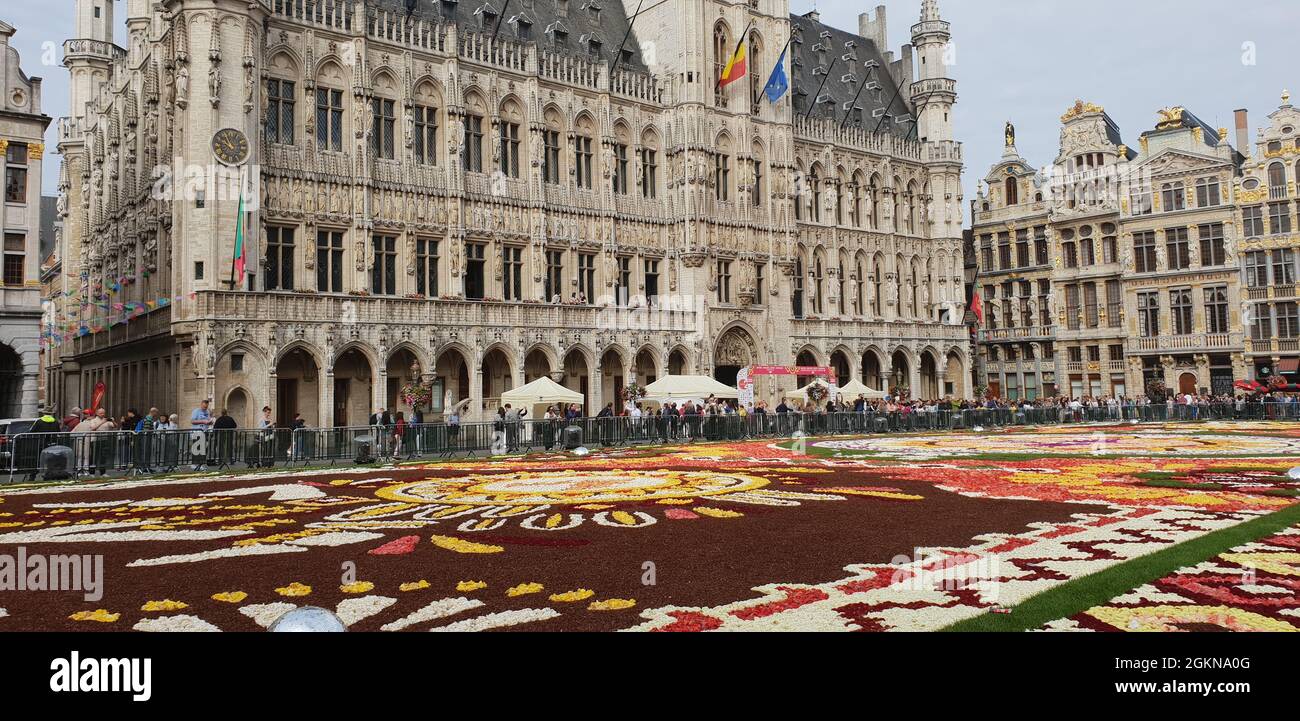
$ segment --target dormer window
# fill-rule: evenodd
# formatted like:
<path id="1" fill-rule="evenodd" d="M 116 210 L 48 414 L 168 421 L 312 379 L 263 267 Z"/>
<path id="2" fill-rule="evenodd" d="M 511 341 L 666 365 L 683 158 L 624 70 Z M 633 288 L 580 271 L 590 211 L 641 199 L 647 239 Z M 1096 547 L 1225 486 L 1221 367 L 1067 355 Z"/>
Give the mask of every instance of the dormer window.
<path id="1" fill-rule="evenodd" d="M 589 0 L 583 4 L 583 9 L 587 10 L 591 15 L 593 22 L 599 24 L 601 7 L 595 0 Z"/>
<path id="2" fill-rule="evenodd" d="M 521 15 L 517 15 L 511 18 L 509 22 L 515 25 L 516 35 L 519 40 L 524 41 L 532 41 L 532 22 L 527 16 Z"/>
<path id="3" fill-rule="evenodd" d="M 603 44 L 598 40 L 594 38 L 588 39 L 588 53 L 594 58 L 599 58 Z"/>

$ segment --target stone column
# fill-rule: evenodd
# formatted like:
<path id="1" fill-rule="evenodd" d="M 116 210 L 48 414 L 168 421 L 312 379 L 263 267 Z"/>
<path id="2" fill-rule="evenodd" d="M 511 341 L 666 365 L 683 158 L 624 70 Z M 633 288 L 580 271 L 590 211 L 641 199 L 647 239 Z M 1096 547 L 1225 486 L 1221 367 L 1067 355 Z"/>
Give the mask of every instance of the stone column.
<path id="1" fill-rule="evenodd" d="M 320 428 L 331 428 L 335 426 L 334 411 L 334 373 L 332 367 L 319 374 L 318 401 L 319 406 L 318 413 L 318 423 Z"/>
<path id="2" fill-rule="evenodd" d="M 468 418 L 464 420 L 481 420 L 484 418 L 482 390 L 483 371 L 481 361 L 476 359 L 471 374 L 472 374 L 469 397 L 471 401 L 467 410 Z"/>

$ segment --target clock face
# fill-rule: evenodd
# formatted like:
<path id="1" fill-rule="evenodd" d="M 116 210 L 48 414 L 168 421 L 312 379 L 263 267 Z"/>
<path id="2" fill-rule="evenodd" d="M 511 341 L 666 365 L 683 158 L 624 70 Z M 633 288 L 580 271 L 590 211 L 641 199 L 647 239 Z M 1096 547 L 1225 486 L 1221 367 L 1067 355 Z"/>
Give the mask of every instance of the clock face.
<path id="1" fill-rule="evenodd" d="M 248 159 L 250 149 L 248 140 L 244 133 L 236 129 L 228 128 L 219 131 L 213 136 L 212 145 L 213 151 L 218 160 L 227 165 L 240 165 Z"/>

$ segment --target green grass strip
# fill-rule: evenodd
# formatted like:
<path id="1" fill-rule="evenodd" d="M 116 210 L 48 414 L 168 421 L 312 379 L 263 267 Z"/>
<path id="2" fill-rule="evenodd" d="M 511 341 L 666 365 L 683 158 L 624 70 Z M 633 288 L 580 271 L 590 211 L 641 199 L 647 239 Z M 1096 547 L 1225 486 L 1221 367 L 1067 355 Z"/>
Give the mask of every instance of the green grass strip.
<path id="1" fill-rule="evenodd" d="M 1049 622 L 1073 616 L 1090 608 L 1101 605 L 1139 586 L 1167 576 L 1182 568 L 1196 565 L 1230 549 L 1273 534 L 1300 522 L 1300 504 L 1298 504 L 1128 561 L 1089 575 L 1077 578 L 1033 596 L 1013 608 L 1010 614 L 983 614 L 951 625 L 940 630 L 966 632 L 1007 632 L 1037 629 Z"/>

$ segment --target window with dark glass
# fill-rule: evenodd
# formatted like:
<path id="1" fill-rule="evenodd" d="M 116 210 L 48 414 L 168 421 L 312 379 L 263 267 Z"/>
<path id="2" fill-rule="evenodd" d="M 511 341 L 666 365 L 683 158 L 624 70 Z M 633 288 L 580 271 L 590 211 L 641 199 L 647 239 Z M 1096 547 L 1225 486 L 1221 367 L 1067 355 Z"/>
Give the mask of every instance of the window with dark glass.
<path id="1" fill-rule="evenodd" d="M 596 255 L 592 253 L 579 253 L 578 258 L 578 291 L 590 304 L 594 300 Z"/>
<path id="2" fill-rule="evenodd" d="M 343 91 L 326 88 L 317 88 L 316 95 L 316 123 L 317 143 L 319 150 L 328 150 L 338 152 L 342 152 L 343 126 Z"/>
<path id="3" fill-rule="evenodd" d="M 574 138 L 575 148 L 575 179 L 579 188 L 592 189 L 592 142 L 591 138 L 579 135 Z"/>
<path id="4" fill-rule="evenodd" d="M 295 104 L 295 85 L 293 81 L 272 78 L 267 80 L 266 138 L 269 143 L 294 144 Z"/>
<path id="5" fill-rule="evenodd" d="M 499 125 L 500 142 L 499 155 L 499 169 L 502 174 L 512 178 L 519 178 L 520 151 L 519 124 L 502 121 Z"/>
<path id="6" fill-rule="evenodd" d="M 553 302 L 557 297 L 563 301 L 563 280 L 564 250 L 546 250 L 546 268 L 544 288 L 545 302 Z"/>
<path id="7" fill-rule="evenodd" d="M 657 181 L 657 158 L 655 149 L 643 148 L 641 152 L 641 191 L 643 198 L 652 199 L 657 197 L 656 185 Z"/>
<path id="8" fill-rule="evenodd" d="M 486 244 L 473 242 L 465 242 L 466 269 L 465 280 L 465 298 L 479 300 L 485 298 L 485 256 Z"/>
<path id="9" fill-rule="evenodd" d="M 391 235 L 377 235 L 372 236 L 373 257 L 371 292 L 375 295 L 396 295 L 396 237 Z"/>
<path id="10" fill-rule="evenodd" d="M 611 178 L 613 193 L 620 195 L 626 195 L 628 186 L 628 160 L 627 155 L 628 145 L 620 143 L 613 143 L 614 159 L 614 165 Z"/>
<path id="11" fill-rule="evenodd" d="M 427 297 L 438 297 L 439 252 L 439 241 L 431 238 L 417 238 L 416 245 L 416 292 Z"/>
<path id="12" fill-rule="evenodd" d="M 462 165 L 464 170 L 471 172 L 483 172 L 483 133 L 482 124 L 484 119 L 480 116 L 466 113 L 463 117 L 464 137 L 465 145 L 462 151 Z"/>
<path id="13" fill-rule="evenodd" d="M 1200 245 L 1200 261 L 1202 266 L 1219 266 L 1226 264 L 1226 249 L 1224 239 L 1224 225 L 1220 223 L 1211 223 L 1198 226 L 1198 237 Z"/>
<path id="14" fill-rule="evenodd" d="M 1242 214 L 1243 226 L 1242 230 L 1245 237 L 1255 237 L 1264 235 L 1264 231 L 1263 210 L 1262 206 L 1251 206 L 1242 208 Z"/>
<path id="15" fill-rule="evenodd" d="M 559 132 L 554 130 L 546 130 L 542 131 L 543 146 L 542 169 L 543 182 L 557 185 L 560 181 L 560 169 L 559 165 L 560 153 Z"/>
<path id="16" fill-rule="evenodd" d="M 430 106 L 416 105 L 413 110 L 414 114 L 414 135 L 413 142 L 416 162 L 425 165 L 437 165 L 437 148 L 438 126 L 437 109 Z"/>
<path id="17" fill-rule="evenodd" d="M 1190 250 L 1188 229 L 1185 227 L 1169 228 L 1164 231 L 1166 248 L 1166 262 L 1169 270 L 1183 270 L 1190 267 Z"/>
<path id="18" fill-rule="evenodd" d="M 4 237 L 4 249 L 3 282 L 5 286 L 20 287 L 25 285 L 26 275 L 25 271 L 26 235 L 15 233 L 6 233 Z"/>
<path id="19" fill-rule="evenodd" d="M 294 290 L 294 228 L 278 226 L 267 226 L 265 290 Z"/>
<path id="20" fill-rule="evenodd" d="M 645 259 L 643 267 L 645 292 L 648 304 L 657 305 L 659 293 L 659 261 L 655 259 Z"/>
<path id="21" fill-rule="evenodd" d="M 393 100 L 378 98 L 372 98 L 372 110 L 373 120 L 371 132 L 371 150 L 375 157 L 385 159 L 394 159 L 396 146 L 395 135 L 396 130 L 395 105 Z"/>
<path id="22" fill-rule="evenodd" d="M 1137 299 L 1138 303 L 1138 329 L 1140 337 L 1155 337 L 1159 335 L 1159 292 L 1151 291 L 1138 293 Z"/>
<path id="23" fill-rule="evenodd" d="M 343 292 L 343 256 L 344 248 L 342 231 L 332 230 L 318 230 L 316 242 L 316 266 L 317 290 L 321 292 L 331 292 L 336 293 Z"/>
<path id="24" fill-rule="evenodd" d="M 25 143 L 10 142 L 6 149 L 5 201 L 9 203 L 25 203 L 27 199 L 28 171 L 28 147 Z"/>
<path id="25" fill-rule="evenodd" d="M 717 263 L 717 301 L 721 304 L 727 304 L 731 303 L 731 261 L 719 260 Z"/>
<path id="26" fill-rule="evenodd" d="M 1172 326 L 1172 332 L 1176 335 L 1186 335 L 1192 333 L 1192 322 L 1193 310 L 1191 289 L 1173 289 L 1169 291 L 1170 303 L 1170 314 Z"/>
<path id="27" fill-rule="evenodd" d="M 1154 231 L 1144 231 L 1134 233 L 1133 238 L 1135 266 L 1135 270 L 1140 273 L 1153 272 L 1157 270 L 1156 255 L 1156 240 Z"/>
<path id="28" fill-rule="evenodd" d="M 1206 332 L 1216 334 L 1229 333 L 1229 318 L 1227 286 L 1216 286 L 1203 289 L 1206 324 Z"/>
<path id="29" fill-rule="evenodd" d="M 504 245 L 502 253 L 502 270 L 503 290 L 502 299 L 512 301 L 523 300 L 522 291 L 523 263 L 522 258 L 523 248 L 518 246 Z"/>

